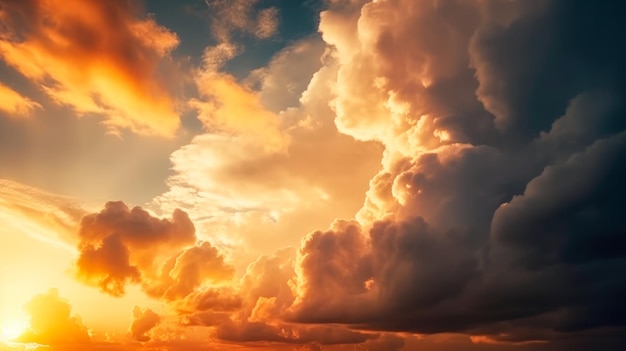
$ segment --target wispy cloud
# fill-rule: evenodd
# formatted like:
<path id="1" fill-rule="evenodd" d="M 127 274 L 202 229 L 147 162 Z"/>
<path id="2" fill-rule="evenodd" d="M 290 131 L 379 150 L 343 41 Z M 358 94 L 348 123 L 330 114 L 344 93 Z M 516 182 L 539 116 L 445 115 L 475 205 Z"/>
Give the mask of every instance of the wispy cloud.
<path id="1" fill-rule="evenodd" d="M 17 117 L 17 118 L 30 116 L 35 110 L 41 109 L 41 105 L 34 101 L 24 96 L 10 87 L 0 82 L 0 95 L 2 98 L 0 101 L 0 110 L 6 113 L 10 117 Z"/>
<path id="2" fill-rule="evenodd" d="M 173 136 L 179 125 L 175 99 L 167 75 L 168 65 L 172 65 L 170 53 L 180 43 L 176 34 L 159 25 L 151 17 L 139 18 L 135 6 L 125 1 L 71 1 L 47 0 L 43 1 L 3 2 L 1 15 L 2 31 L 0 42 L 0 57 L 10 66 L 35 83 L 56 103 L 69 106 L 81 115 L 96 114 L 105 117 L 104 123 L 114 132 L 123 127 L 137 132 L 167 136 Z"/>

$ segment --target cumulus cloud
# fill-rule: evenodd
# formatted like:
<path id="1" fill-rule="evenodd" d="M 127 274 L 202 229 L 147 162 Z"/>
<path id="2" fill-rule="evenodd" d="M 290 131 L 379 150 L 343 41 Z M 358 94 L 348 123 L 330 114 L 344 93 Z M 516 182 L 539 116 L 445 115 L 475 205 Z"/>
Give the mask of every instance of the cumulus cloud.
<path id="1" fill-rule="evenodd" d="M 149 332 L 158 325 L 161 320 L 161 316 L 156 313 L 148 308 L 142 309 L 136 305 L 133 309 L 133 319 L 130 326 L 130 332 L 133 339 L 141 342 L 145 342 L 150 340 Z"/>
<path id="2" fill-rule="evenodd" d="M 34 343 L 46 345 L 69 344 L 84 344 L 89 342 L 90 338 L 86 328 L 81 321 L 80 317 L 71 315 L 71 307 L 69 303 L 60 297 L 57 289 L 52 289 L 46 293 L 37 295 L 30 300 L 24 307 L 24 309 L 30 317 L 29 328 L 15 341 L 26 343 Z"/>
<path id="3" fill-rule="evenodd" d="M 130 208 L 122 202 L 108 202 L 103 210 L 97 213 L 87 215 L 82 219 L 79 234 L 81 240 L 79 246 L 80 254 L 76 262 L 77 275 L 85 283 L 99 287 L 103 291 L 115 296 L 122 296 L 125 292 L 125 286 L 129 283 L 138 283 L 150 295 L 168 300 L 181 299 L 206 283 L 217 283 L 230 280 L 233 270 L 224 260 L 223 256 L 210 243 L 197 240 L 194 226 L 184 211 L 174 210 L 171 219 L 158 219 L 139 207 Z"/>
<path id="4" fill-rule="evenodd" d="M 295 253 L 293 249 L 284 249 L 276 252 L 271 256 L 262 256 L 248 266 L 246 272 L 234 289 L 224 288 L 199 291 L 189 296 L 179 307 L 184 305 L 185 309 L 178 309 L 184 325 L 211 327 L 216 338 L 223 341 L 252 343 L 257 342 L 303 345 L 350 345 L 363 344 L 377 339 L 381 336 L 377 333 L 369 333 L 353 330 L 346 326 L 326 325 L 311 325 L 287 322 L 283 317 L 288 307 L 293 303 L 294 297 L 291 280 L 293 275 Z"/>
<path id="5" fill-rule="evenodd" d="M 71 107 L 79 114 L 96 114 L 104 116 L 104 123 L 114 132 L 124 127 L 137 132 L 168 136 L 172 136 L 178 128 L 179 120 L 175 107 L 175 96 L 169 89 L 173 84 L 167 80 L 165 73 L 174 68 L 169 55 L 179 42 L 176 34 L 157 24 L 153 18 L 139 18 L 136 6 L 132 2 L 124 1 L 103 2 L 99 1 L 66 2 L 55 0 L 39 1 L 1 1 L 0 21 L 2 30 L 0 37 L 0 56 L 7 64 L 32 81 L 37 83 L 53 102 Z"/>
<path id="6" fill-rule="evenodd" d="M 320 30 L 339 64 L 333 105 L 338 130 L 361 140 L 376 140 L 385 146 L 380 172 L 371 179 L 364 205 L 353 221 L 338 221 L 326 231 L 314 231 L 303 240 L 296 263 L 295 298 L 288 317 L 302 322 L 339 323 L 370 329 L 427 333 L 457 332 L 485 336 L 494 342 L 509 343 L 549 341 L 557 348 L 575 339 L 590 345 L 601 342 L 598 335 L 611 335 L 613 350 L 625 342 L 616 336 L 625 326 L 617 298 L 626 288 L 617 275 L 623 268 L 625 242 L 621 239 L 624 229 L 617 205 L 626 193 L 617 182 L 622 176 L 624 105 L 615 97 L 623 94 L 624 76 L 616 58 L 624 58 L 624 50 L 617 48 L 617 29 L 623 26 L 608 3 L 597 6 L 581 4 L 572 7 L 559 1 L 537 3 L 509 2 L 397 1 L 334 3 L 321 16 Z"/>
<path id="7" fill-rule="evenodd" d="M 452 239 L 453 233 L 438 233 L 433 231 L 423 219 L 417 218 L 397 223 L 389 221 L 376 223 L 366 237 L 357 222 L 348 223 L 339 222 L 329 231 L 312 233 L 300 249 L 298 267 L 299 279 L 297 288 L 298 296 L 294 306 L 298 320 L 310 322 L 338 322 L 383 324 L 396 322 L 390 316 L 406 313 L 414 318 L 413 323 L 418 323 L 418 310 L 425 314 L 427 307 L 436 305 L 460 293 L 475 273 L 477 264 L 471 253 Z M 436 328 L 435 320 L 428 327 Z M 423 320 L 424 329 L 430 324 Z M 408 308 L 413 312 L 407 313 Z"/>
<path id="8" fill-rule="evenodd" d="M 229 78 L 235 93 L 230 101 L 231 107 L 227 110 L 206 101 L 201 103 L 208 109 L 207 122 L 214 127 L 173 153 L 171 157 L 174 173 L 167 181 L 169 190 L 154 200 L 155 205 L 169 212 L 178 207 L 185 208 L 196 224 L 199 235 L 231 247 L 246 246 L 247 250 L 231 250 L 235 262 L 244 262 L 238 269 L 245 269 L 248 262 L 279 247 L 299 244 L 299 232 L 312 230 L 331 221 L 337 216 L 352 216 L 362 204 L 362 194 L 367 188 L 368 179 L 379 169 L 380 147 L 371 143 L 363 143 L 338 133 L 333 122 L 334 115 L 327 102 L 332 98 L 333 81 L 338 73 L 336 64 L 326 51 L 319 38 L 307 38 L 286 48 L 275 56 L 265 68 L 258 69 L 241 82 Z M 234 54 L 229 46 L 221 45 L 205 52 L 205 61 L 215 62 L 213 71 Z M 221 120 L 227 121 L 229 134 L 217 127 Z M 258 235 L 259 231 L 272 236 L 272 240 Z M 212 87 L 214 80 L 207 78 L 206 87 Z"/>
<path id="9" fill-rule="evenodd" d="M 276 243 L 254 234 L 264 227 L 283 241 L 297 242 L 292 233 L 306 221 L 308 229 L 330 220 L 339 213 L 352 214 L 361 205 L 360 197 L 377 166 L 380 149 L 370 144 L 363 144 L 335 131 L 332 112 L 327 104 L 329 93 L 328 78 L 336 75 L 336 67 L 327 67 L 315 73 L 321 67 L 324 48 L 318 40 L 307 39 L 290 47 L 278 55 L 267 68 L 240 82 L 218 70 L 236 53 L 232 46 L 222 44 L 205 51 L 202 87 L 207 94 L 197 101 L 207 133 L 199 136 L 172 155 L 175 174 L 169 181 L 170 191 L 155 200 L 161 209 L 174 212 L 172 219 L 159 219 L 138 208 L 131 209 L 122 203 L 108 203 L 102 212 L 84 216 L 80 232 L 80 256 L 77 261 L 78 275 L 84 281 L 116 296 L 124 295 L 126 284 L 139 284 L 148 295 L 164 300 L 178 314 L 182 325 L 211 327 L 216 338 L 230 341 L 343 344 L 361 343 L 376 338 L 377 334 L 357 332 L 343 326 L 306 326 L 283 321 L 281 316 L 295 299 L 290 281 L 294 275 L 295 249 L 281 250 L 270 256 L 261 256 L 250 264 L 240 280 L 233 280 L 234 270 L 215 247 L 207 242 L 196 242 L 198 238 L 215 240 L 234 239 L 245 230 L 244 240 L 260 243 L 251 247 L 252 255 L 244 250 L 233 250 L 231 256 L 256 257 L 258 252 L 275 247 Z M 188 217 L 176 207 L 187 208 L 203 233 L 194 234 Z M 304 59 L 301 72 L 285 75 L 292 60 Z M 266 105 L 268 101 L 275 101 L 278 107 Z M 356 196 L 342 197 L 347 192 Z M 327 206 L 332 199 L 334 206 Z"/>

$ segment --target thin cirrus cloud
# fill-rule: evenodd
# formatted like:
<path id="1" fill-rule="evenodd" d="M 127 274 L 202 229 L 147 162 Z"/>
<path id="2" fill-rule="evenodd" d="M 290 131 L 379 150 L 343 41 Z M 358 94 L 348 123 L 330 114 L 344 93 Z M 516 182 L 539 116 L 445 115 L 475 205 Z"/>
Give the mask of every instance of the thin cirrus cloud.
<path id="1" fill-rule="evenodd" d="M 259 39 L 267 39 L 277 34 L 279 23 L 279 9 L 276 7 L 268 7 L 257 9 L 260 0 L 236 0 L 232 1 L 216 0 L 205 0 L 206 5 L 208 6 L 211 19 L 211 30 L 214 37 L 221 43 L 231 42 L 231 38 L 234 32 L 250 34 Z"/>
<path id="2" fill-rule="evenodd" d="M 55 195 L 29 186 L 5 179 L 0 179 L 0 218 L 19 228 L 24 228 L 25 232 L 29 233 L 38 240 L 55 244 L 71 250 L 77 241 L 75 234 L 81 219 L 86 213 L 76 199 Z"/>
<path id="3" fill-rule="evenodd" d="M 123 128 L 142 133 L 165 136 L 173 136 L 179 125 L 175 99 L 169 88 L 172 82 L 168 82 L 164 73 L 173 69 L 170 53 L 180 43 L 176 34 L 157 24 L 153 18 L 138 18 L 134 3 L 125 1 L 71 1 L 46 0 L 42 1 L 3 1 L 0 16 L 2 27 L 2 38 L 0 42 L 0 56 L 8 65 L 39 86 L 54 103 L 71 107 L 78 115 L 93 114 L 104 116 L 104 122 L 113 133 Z"/>

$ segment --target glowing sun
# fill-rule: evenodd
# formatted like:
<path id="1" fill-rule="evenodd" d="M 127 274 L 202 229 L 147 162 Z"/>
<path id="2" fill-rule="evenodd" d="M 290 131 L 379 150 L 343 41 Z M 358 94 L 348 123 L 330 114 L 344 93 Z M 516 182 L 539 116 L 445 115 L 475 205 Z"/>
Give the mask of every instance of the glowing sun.
<path id="1" fill-rule="evenodd" d="M 26 330 L 28 323 L 25 321 L 12 320 L 10 321 L 5 321 L 1 322 L 0 327 L 0 339 L 8 341 L 14 340 L 18 337 Z"/>

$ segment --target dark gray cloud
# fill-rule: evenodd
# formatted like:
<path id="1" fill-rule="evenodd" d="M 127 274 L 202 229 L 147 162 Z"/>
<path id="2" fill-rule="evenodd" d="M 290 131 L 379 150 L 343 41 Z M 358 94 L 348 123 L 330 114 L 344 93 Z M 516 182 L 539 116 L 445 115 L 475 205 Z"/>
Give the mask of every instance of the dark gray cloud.
<path id="1" fill-rule="evenodd" d="M 524 344 L 523 349 L 621 350 L 625 344 L 626 318 L 620 299 L 626 291 L 622 273 L 626 267 L 626 224 L 621 210 L 626 191 L 622 179 L 626 179 L 626 109 L 621 97 L 626 96 L 626 77 L 623 64 L 626 53 L 620 33 L 626 31 L 626 23 L 618 17 L 624 6 L 614 2 L 557 1 L 481 3 L 442 1 L 409 5 L 401 0 L 366 4 L 361 12 L 359 49 L 348 57 L 332 28 L 323 25 L 331 42 L 338 43 L 338 55 L 344 60 L 339 82 L 361 83 L 360 87 L 339 90 L 338 111 L 353 113 L 338 116 L 341 129 L 360 138 L 381 140 L 387 148 L 382 171 L 373 179 L 363 211 L 372 223 L 338 222 L 329 230 L 309 233 L 300 250 L 296 271 L 301 294 L 295 301 L 289 317 L 302 322 L 342 323 L 366 329 L 434 333 L 457 332 L 487 337 L 493 343 L 545 341 L 549 344 Z M 398 140 L 418 128 L 444 129 L 450 134 L 439 140 L 411 134 L 425 148 L 398 147 Z M 377 99 L 383 95 L 391 116 L 388 120 L 363 112 L 360 121 L 354 106 L 362 96 L 371 101 L 372 110 L 376 110 Z M 370 126 L 394 128 L 392 137 L 371 132 Z M 424 124 L 399 123 L 398 116 Z M 422 72 L 427 81 L 418 81 L 415 72 Z"/>

